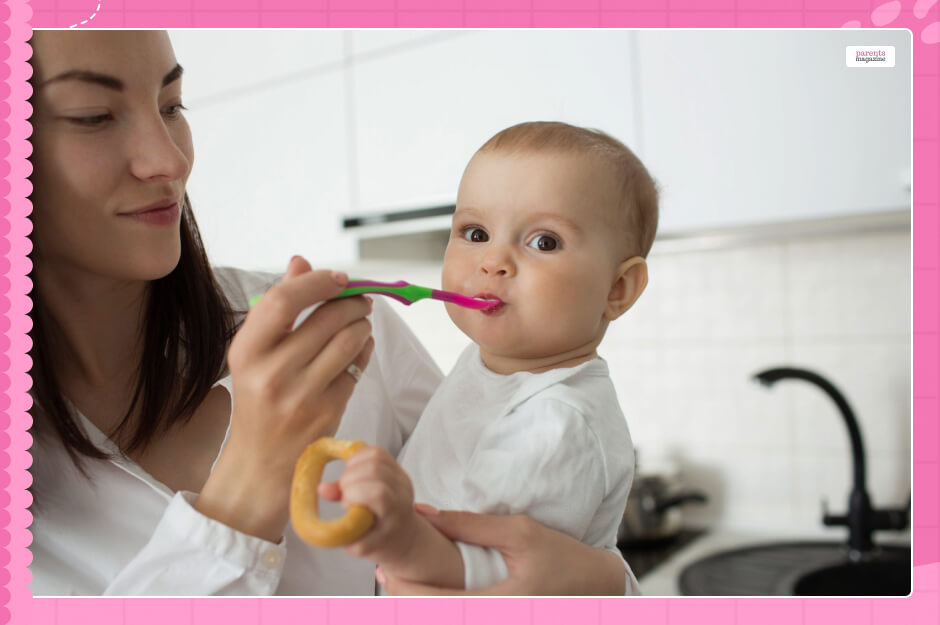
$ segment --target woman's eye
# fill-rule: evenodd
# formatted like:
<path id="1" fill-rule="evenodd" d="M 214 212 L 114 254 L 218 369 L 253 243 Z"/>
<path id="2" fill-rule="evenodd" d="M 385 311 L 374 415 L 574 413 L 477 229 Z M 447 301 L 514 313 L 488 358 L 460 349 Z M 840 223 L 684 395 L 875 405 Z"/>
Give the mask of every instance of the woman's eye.
<path id="1" fill-rule="evenodd" d="M 184 110 L 189 110 L 181 103 L 179 104 L 175 104 L 164 108 L 162 112 L 164 116 L 170 119 L 174 119 L 180 117 L 180 116 Z"/>
<path id="2" fill-rule="evenodd" d="M 488 240 L 488 236 L 486 232 L 480 228 L 475 227 L 471 227 L 464 230 L 463 233 L 464 239 L 470 242 L 479 243 L 485 242 Z"/>
<path id="3" fill-rule="evenodd" d="M 112 115 L 108 113 L 98 115 L 78 117 L 68 117 L 67 120 L 71 123 L 80 126 L 91 127 L 100 126 L 113 119 Z"/>
<path id="4" fill-rule="evenodd" d="M 557 250 L 560 246 L 558 241 L 555 237 L 548 235 L 538 235 L 529 242 L 528 246 L 538 250 L 547 252 Z"/>

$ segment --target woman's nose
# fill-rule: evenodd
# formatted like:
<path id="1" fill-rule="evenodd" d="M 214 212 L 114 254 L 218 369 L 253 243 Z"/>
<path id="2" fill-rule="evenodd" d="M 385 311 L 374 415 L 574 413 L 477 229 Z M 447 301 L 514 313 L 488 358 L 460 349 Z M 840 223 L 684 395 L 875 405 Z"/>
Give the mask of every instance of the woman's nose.
<path id="1" fill-rule="evenodd" d="M 177 139 L 162 119 L 144 122 L 132 136 L 130 167 L 133 175 L 140 180 L 163 180 L 172 181 L 184 177 L 188 172 L 191 165 L 190 160 Z"/>
<path id="2" fill-rule="evenodd" d="M 515 266 L 510 251 L 504 246 L 496 244 L 490 244 L 483 256 L 480 263 L 480 269 L 482 273 L 491 276 L 510 277 L 515 274 Z"/>

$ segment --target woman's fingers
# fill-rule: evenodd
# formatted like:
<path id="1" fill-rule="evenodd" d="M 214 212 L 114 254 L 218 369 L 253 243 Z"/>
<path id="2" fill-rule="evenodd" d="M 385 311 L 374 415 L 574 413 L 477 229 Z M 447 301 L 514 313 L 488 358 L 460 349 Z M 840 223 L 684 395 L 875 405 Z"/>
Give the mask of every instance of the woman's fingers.
<path id="1" fill-rule="evenodd" d="M 416 510 L 437 529 L 452 539 L 494 548 L 502 554 L 509 571 L 509 578 L 491 588 L 481 589 L 480 594 L 571 595 L 622 595 L 625 589 L 626 577 L 622 559 L 613 552 L 587 545 L 569 535 L 546 527 L 523 515 L 498 515 L 478 514 L 461 511 L 435 511 L 428 507 L 416 506 Z"/>
<path id="2" fill-rule="evenodd" d="M 243 362 L 248 362 L 256 355 L 267 351 L 279 343 L 292 329 L 300 313 L 311 306 L 334 297 L 341 293 L 349 278 L 344 274 L 326 270 L 312 271 L 301 271 L 306 261 L 294 261 L 288 267 L 297 274 L 285 278 L 266 292 L 250 311 L 244 325 L 235 338 L 229 353 L 230 363 L 236 367 Z"/>
<path id="3" fill-rule="evenodd" d="M 321 411 L 321 415 L 329 416 L 332 420 L 328 425 L 316 424 L 320 432 L 317 436 L 332 436 L 336 433 L 346 404 L 354 391 L 357 381 L 347 369 L 353 363 L 361 370 L 365 370 L 374 347 L 374 338 L 367 336 L 363 347 L 351 362 L 345 357 L 334 358 L 331 365 L 310 363 L 304 371 L 296 391 L 305 394 L 304 401 L 312 410 L 327 401 L 343 408 L 333 413 L 325 413 Z M 327 385 L 325 389 L 321 388 L 323 384 Z"/>
<path id="4" fill-rule="evenodd" d="M 374 337 L 370 335 L 363 348 L 355 358 L 352 364 L 356 365 L 360 372 L 364 372 L 369 364 L 374 349 L 375 343 Z M 347 372 L 354 385 L 358 382 L 358 378 L 352 377 L 352 374 Z"/>
<path id="5" fill-rule="evenodd" d="M 300 256 L 293 256 L 289 262 L 285 274 L 286 277 L 292 277 L 308 271 L 312 271 L 312 267 L 307 260 Z"/>
<path id="6" fill-rule="evenodd" d="M 320 389 L 329 384 L 336 375 L 326 375 L 331 372 L 335 374 L 349 365 L 364 347 L 366 341 L 371 334 L 371 323 L 365 318 L 371 311 L 371 303 L 363 297 L 352 297 L 324 303 L 311 314 L 277 347 L 275 357 L 278 368 L 285 370 L 297 370 L 319 360 L 326 373 Z"/>

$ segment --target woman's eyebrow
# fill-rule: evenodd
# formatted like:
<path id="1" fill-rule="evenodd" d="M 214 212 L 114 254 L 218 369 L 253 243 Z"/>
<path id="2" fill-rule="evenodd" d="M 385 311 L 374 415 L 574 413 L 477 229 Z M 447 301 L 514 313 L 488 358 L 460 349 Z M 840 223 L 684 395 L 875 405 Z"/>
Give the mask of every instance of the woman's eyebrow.
<path id="1" fill-rule="evenodd" d="M 69 80 L 75 80 L 97 85 L 117 91 L 123 91 L 125 84 L 119 79 L 109 75 L 89 70 L 73 69 L 62 73 L 43 82 L 39 87 L 43 87 L 51 83 L 59 82 Z M 182 66 L 178 64 L 164 76 L 161 83 L 161 87 L 165 87 L 178 79 L 182 76 L 183 70 Z"/>
<path id="2" fill-rule="evenodd" d="M 164 87 L 181 78 L 183 73 L 183 69 L 181 65 L 178 64 L 169 72 L 165 75 L 160 86 Z"/>

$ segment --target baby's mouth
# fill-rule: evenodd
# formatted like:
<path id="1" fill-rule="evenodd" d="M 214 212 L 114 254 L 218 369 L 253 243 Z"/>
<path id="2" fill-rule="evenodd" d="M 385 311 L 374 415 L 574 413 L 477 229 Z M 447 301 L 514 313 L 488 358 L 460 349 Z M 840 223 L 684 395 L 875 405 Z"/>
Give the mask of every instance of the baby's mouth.
<path id="1" fill-rule="evenodd" d="M 497 314 L 503 310 L 507 303 L 497 296 L 491 293 L 481 293 L 474 296 L 476 299 L 491 300 L 498 300 L 496 304 L 480 310 L 481 313 L 489 316 Z"/>

